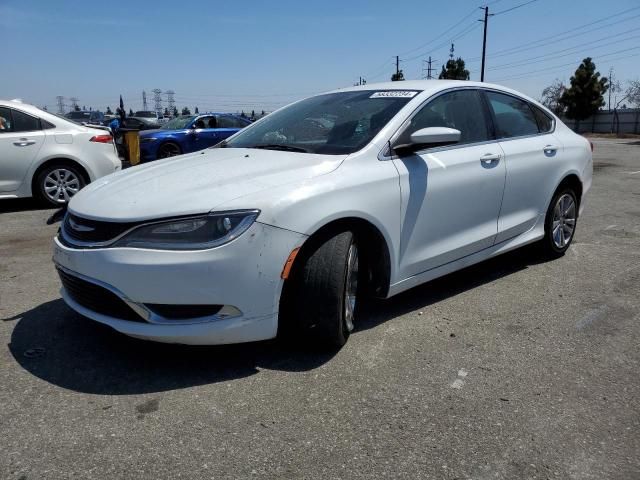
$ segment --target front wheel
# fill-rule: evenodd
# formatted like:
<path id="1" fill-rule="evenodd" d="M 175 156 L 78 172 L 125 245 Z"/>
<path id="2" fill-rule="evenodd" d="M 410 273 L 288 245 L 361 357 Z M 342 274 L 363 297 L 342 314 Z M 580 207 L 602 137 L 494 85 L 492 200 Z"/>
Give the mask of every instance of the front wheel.
<path id="1" fill-rule="evenodd" d="M 545 236 L 542 242 L 544 249 L 548 256 L 553 257 L 558 257 L 563 255 L 569 247 L 573 239 L 576 227 L 578 215 L 578 206 L 575 191 L 570 188 L 559 189 L 554 196 L 551 203 L 545 219 Z"/>
<path id="2" fill-rule="evenodd" d="M 322 348 L 336 348 L 344 345 L 354 327 L 354 320 L 357 308 L 360 270 L 358 247 L 353 232 L 343 231 L 312 240 L 305 250 L 304 257 L 300 259 L 301 263 L 295 267 L 286 289 L 285 307 L 282 312 L 289 317 L 285 320 L 295 331 L 313 344 Z"/>

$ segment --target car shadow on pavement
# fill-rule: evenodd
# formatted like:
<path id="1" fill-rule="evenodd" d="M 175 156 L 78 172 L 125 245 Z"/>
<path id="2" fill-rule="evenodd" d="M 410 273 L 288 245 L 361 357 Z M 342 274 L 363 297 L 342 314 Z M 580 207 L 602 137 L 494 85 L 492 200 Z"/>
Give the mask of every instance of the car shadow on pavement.
<path id="1" fill-rule="evenodd" d="M 155 343 L 131 338 L 81 316 L 67 307 L 60 298 L 38 306 L 29 311 L 3 321 L 17 321 L 11 337 L 10 350 L 15 359 L 25 370 L 50 383 L 70 390 L 94 394 L 120 395 L 158 392 L 238 379 L 256 374 L 261 369 L 288 371 L 307 371 L 317 368 L 332 359 L 336 352 L 327 353 L 307 350 L 275 341 L 236 345 L 199 347 Z M 367 330 L 405 313 L 419 309 L 544 261 L 534 248 L 525 248 L 469 268 L 415 288 L 386 301 L 373 301 L 365 305 L 357 325 L 357 331 Z"/>
<path id="2" fill-rule="evenodd" d="M 34 198 L 19 198 L 13 199 L 4 199 L 0 200 L 0 213 L 10 213 L 37 210 L 54 209 L 57 207 L 46 205 Z"/>
<path id="3" fill-rule="evenodd" d="M 9 348 L 16 361 L 28 372 L 52 384 L 75 391 L 94 394 L 121 395 L 159 392 L 243 378 L 258 373 L 261 368 L 288 371 L 307 371 L 318 367 L 331 359 L 337 352 L 325 353 L 298 350 L 275 341 L 219 346 L 190 346 L 158 343 L 130 338 L 108 327 L 85 318 L 71 310 L 62 300 L 58 299 L 43 304 L 31 310 L 3 321 L 17 321 L 12 334 Z"/>
<path id="4" fill-rule="evenodd" d="M 447 275 L 413 288 L 397 295 L 387 300 L 371 300 L 362 305 L 356 327 L 356 332 L 373 328 L 387 321 L 407 313 L 417 310 L 427 308 L 431 305 L 464 292 L 525 269 L 533 265 L 543 263 L 549 260 L 543 253 L 538 245 L 529 245 Z"/>

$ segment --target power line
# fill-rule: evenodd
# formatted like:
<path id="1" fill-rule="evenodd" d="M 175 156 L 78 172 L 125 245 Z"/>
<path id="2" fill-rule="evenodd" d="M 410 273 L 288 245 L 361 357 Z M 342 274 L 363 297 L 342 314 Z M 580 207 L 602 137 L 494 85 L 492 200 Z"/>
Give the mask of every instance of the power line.
<path id="1" fill-rule="evenodd" d="M 537 48 L 551 44 L 555 44 L 563 40 L 595 31 L 599 30 L 640 17 L 640 15 L 625 18 L 612 23 L 574 34 L 571 33 L 584 28 L 599 23 L 624 14 L 630 11 L 640 9 L 640 7 L 633 7 L 622 12 L 567 30 L 560 33 L 545 37 L 539 40 L 497 51 L 492 54 L 492 58 L 510 55 Z M 467 60 L 471 62 L 480 60 L 482 57 L 472 57 Z"/>
<path id="2" fill-rule="evenodd" d="M 509 8 L 505 10 L 500 11 L 494 14 L 495 16 L 500 15 L 517 9 L 538 1 L 539 0 L 530 0 L 530 1 L 523 3 L 513 7 Z"/>
<path id="3" fill-rule="evenodd" d="M 542 59 L 546 61 L 573 55 L 577 54 L 589 45 L 601 42 L 602 40 L 616 37 L 630 32 L 631 31 L 638 31 L 638 29 L 634 29 L 629 31 L 619 34 L 602 38 L 594 41 L 548 53 L 548 54 L 531 57 L 514 62 L 507 63 L 490 68 L 489 70 L 499 70 L 513 68 L 520 66 L 530 65 L 534 61 L 540 60 Z M 616 44 L 630 40 L 640 38 L 640 35 L 634 35 L 629 37 L 620 39 L 610 42 L 600 44 L 589 48 L 592 50 Z M 554 54 L 570 51 L 568 50 L 576 50 L 576 51 L 559 55 Z"/>

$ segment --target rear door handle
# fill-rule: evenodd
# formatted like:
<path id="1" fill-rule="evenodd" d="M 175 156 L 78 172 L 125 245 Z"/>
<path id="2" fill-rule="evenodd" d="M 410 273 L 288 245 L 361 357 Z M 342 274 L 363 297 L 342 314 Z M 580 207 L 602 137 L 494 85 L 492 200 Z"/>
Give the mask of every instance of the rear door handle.
<path id="1" fill-rule="evenodd" d="M 501 156 L 500 154 L 493 154 L 489 153 L 484 155 L 480 158 L 480 161 L 484 164 L 490 164 L 492 163 L 500 160 Z"/>
<path id="2" fill-rule="evenodd" d="M 558 147 L 554 145 L 546 145 L 543 149 L 544 154 L 549 157 L 554 156 L 556 153 L 558 149 Z"/>
<path id="3" fill-rule="evenodd" d="M 32 141 L 27 138 L 20 138 L 19 141 L 12 143 L 16 146 L 22 147 L 32 145 L 36 143 L 35 141 Z"/>

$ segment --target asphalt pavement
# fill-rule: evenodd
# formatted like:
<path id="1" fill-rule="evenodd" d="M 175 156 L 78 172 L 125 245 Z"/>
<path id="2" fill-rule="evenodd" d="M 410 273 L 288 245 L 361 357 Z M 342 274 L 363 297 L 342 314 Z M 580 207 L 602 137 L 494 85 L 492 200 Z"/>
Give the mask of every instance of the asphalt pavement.
<path id="1" fill-rule="evenodd" d="M 338 479 L 357 478 L 512 479 L 640 479 L 640 140 L 596 139 L 594 183 L 573 244 L 563 259 L 544 261 L 532 247 L 516 251 L 414 289 L 391 299 L 368 305 L 347 345 L 333 355 L 306 351 L 272 342 L 224 347 L 188 347 L 157 344 L 129 338 L 75 314 L 60 299 L 59 282 L 51 262 L 51 239 L 58 227 L 44 225 L 52 210 L 42 210 L 33 200 L 0 201 L 0 479 L 233 478 Z"/>

